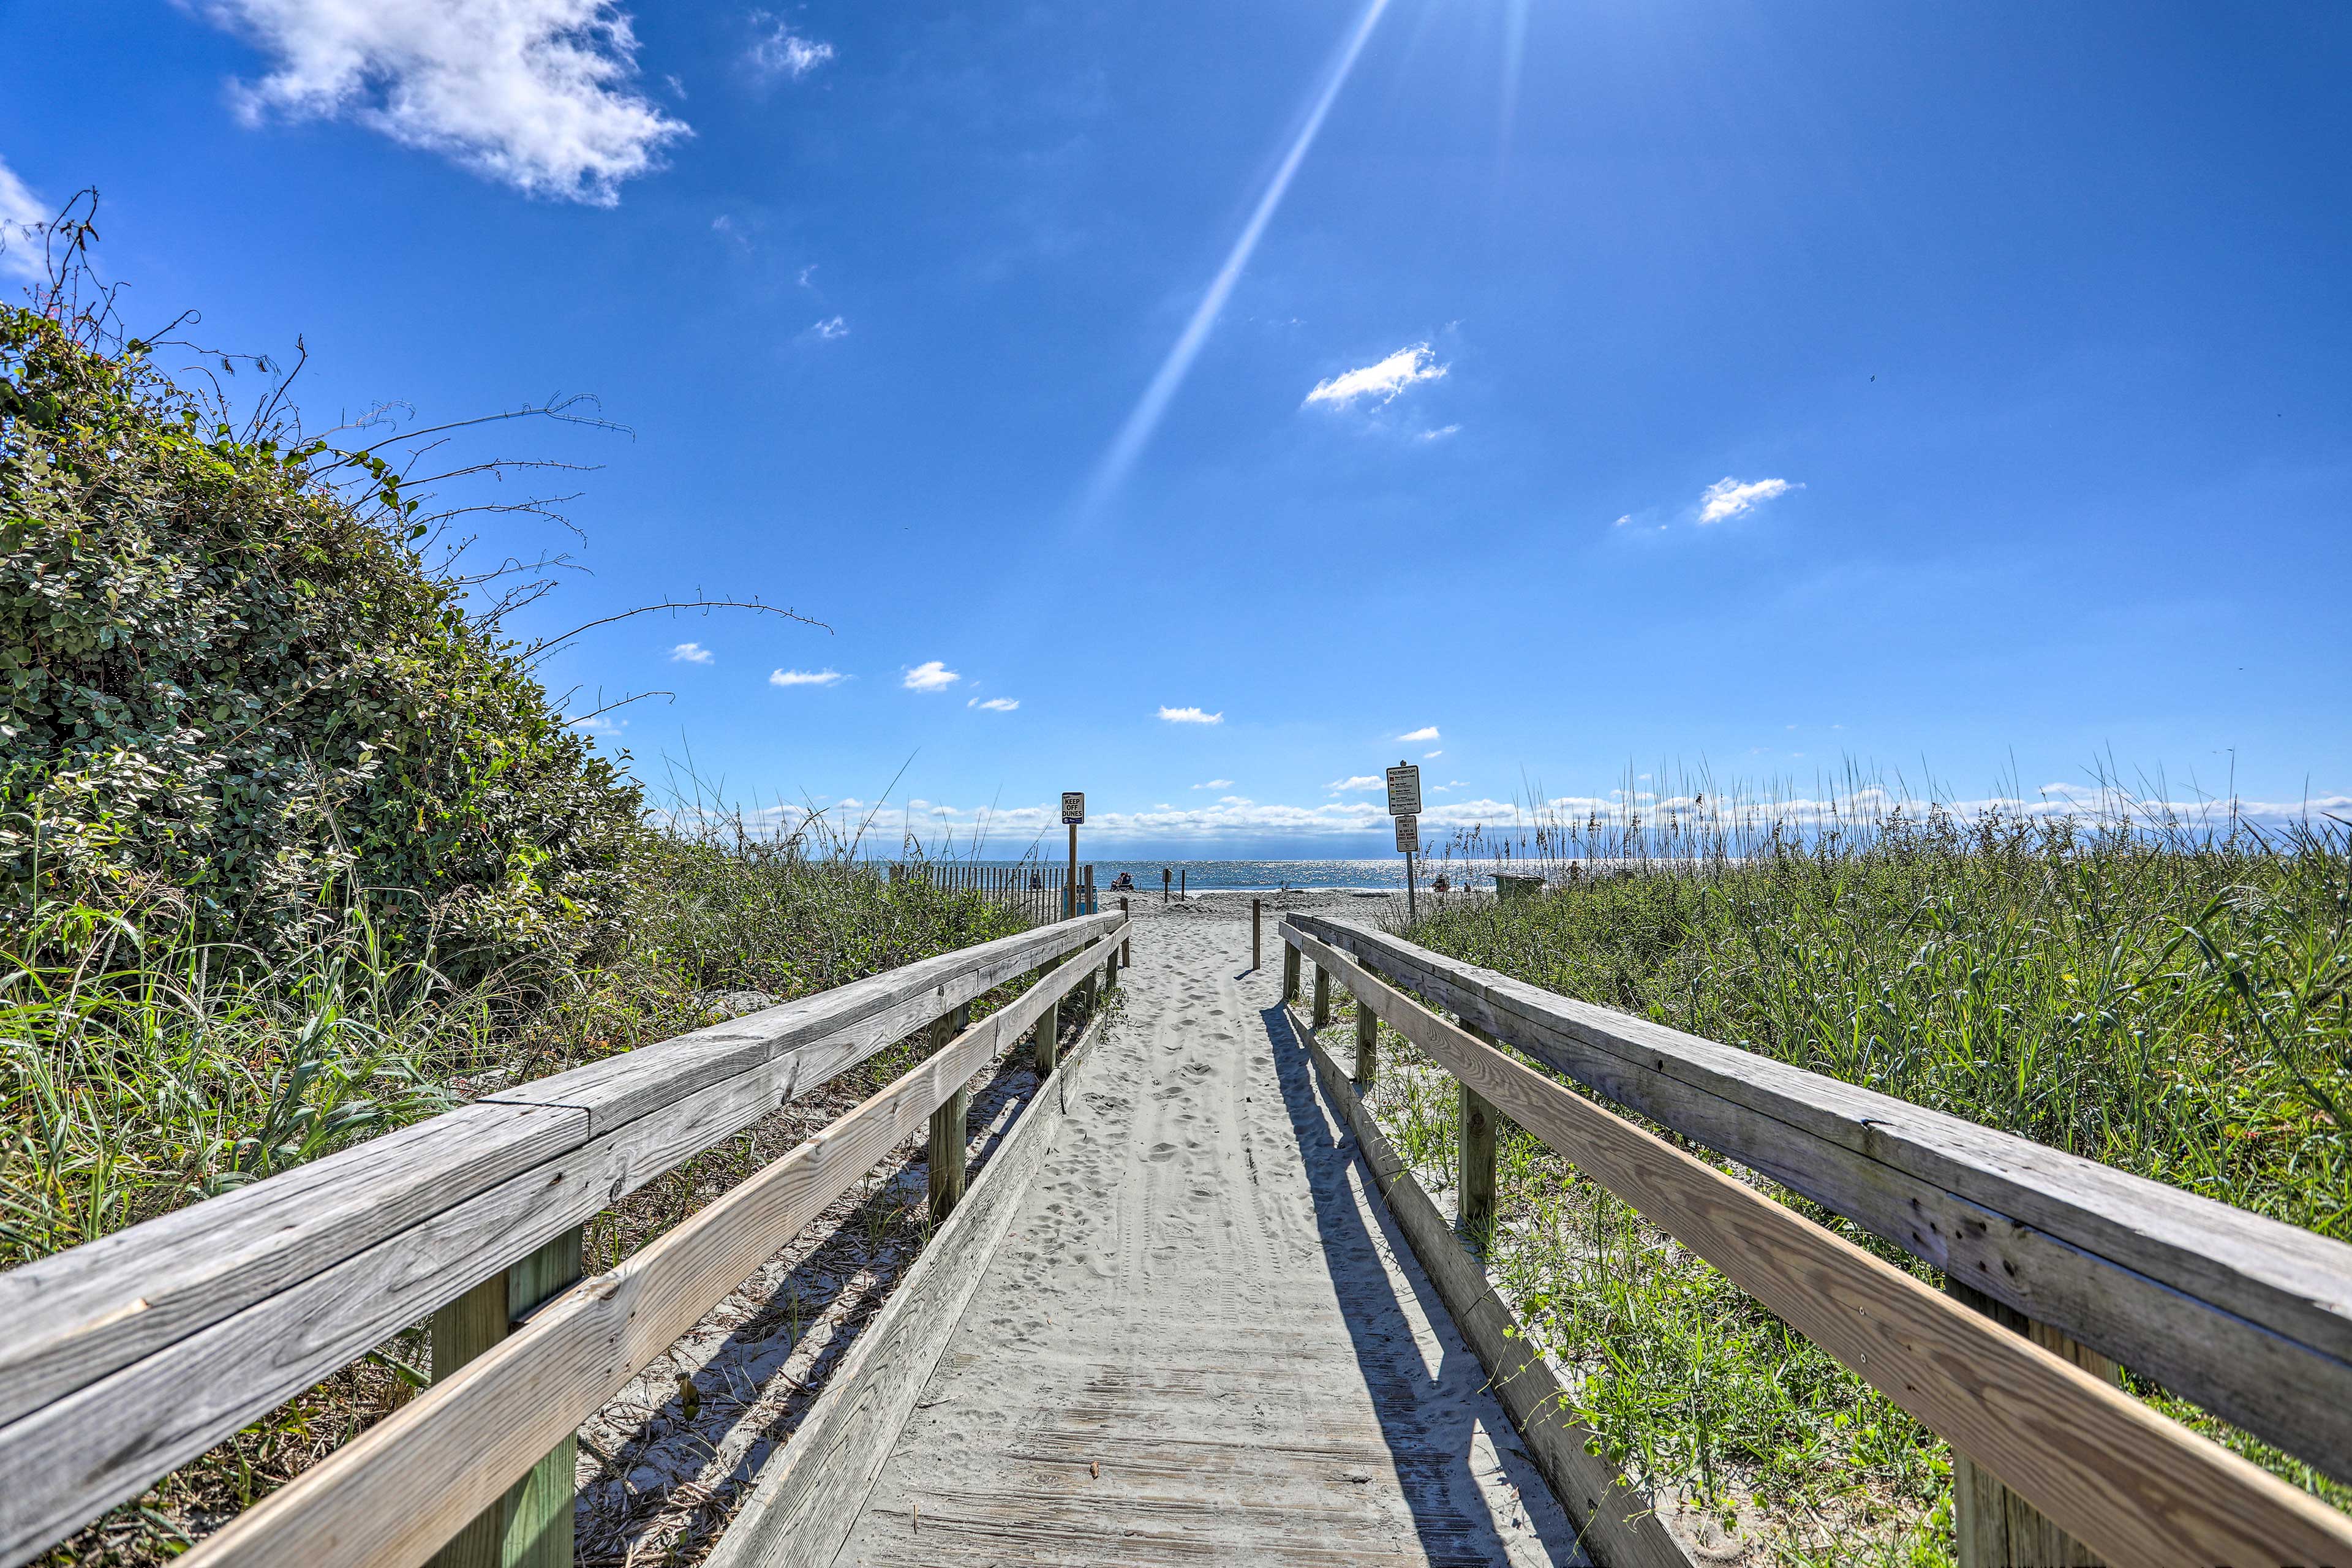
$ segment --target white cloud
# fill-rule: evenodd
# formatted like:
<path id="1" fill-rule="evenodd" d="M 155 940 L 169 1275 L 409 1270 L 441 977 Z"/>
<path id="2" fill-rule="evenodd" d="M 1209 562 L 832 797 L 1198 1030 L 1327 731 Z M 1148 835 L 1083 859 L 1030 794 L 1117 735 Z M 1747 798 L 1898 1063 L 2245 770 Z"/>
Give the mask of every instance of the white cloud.
<path id="1" fill-rule="evenodd" d="M 770 684 L 781 688 L 805 686 L 829 687 L 845 679 L 842 673 L 830 668 L 820 670 L 775 669 L 769 678 Z"/>
<path id="2" fill-rule="evenodd" d="M 1343 793 L 1381 788 L 1384 783 L 1381 777 L 1370 775 L 1353 775 L 1327 784 L 1327 790 L 1333 793 Z"/>
<path id="3" fill-rule="evenodd" d="M 608 735 L 615 734 L 626 727 L 627 721 L 601 715 L 592 715 L 568 721 L 569 726 L 593 734 Z"/>
<path id="4" fill-rule="evenodd" d="M 12 276 L 32 283 L 45 279 L 44 254 L 38 229 L 54 215 L 40 202 L 5 162 L 0 159 L 0 275 Z"/>
<path id="5" fill-rule="evenodd" d="M 958 682 L 961 678 L 959 673 L 946 668 L 942 661 L 934 659 L 906 669 L 902 682 L 903 689 L 918 691 L 933 691 L 941 690 Z"/>
<path id="6" fill-rule="evenodd" d="M 1192 790 L 1228 789 L 1233 785 L 1233 780 L 1219 778 L 1188 786 Z"/>
<path id="7" fill-rule="evenodd" d="M 1017 710 L 1021 705 L 1018 700 L 998 697 L 983 700 L 976 698 L 968 700 L 967 707 L 983 710 L 1010 712 Z"/>
<path id="8" fill-rule="evenodd" d="M 845 337 L 850 332 L 844 317 L 836 315 L 814 323 L 809 331 L 820 340 L 832 341 Z"/>
<path id="9" fill-rule="evenodd" d="M 1629 513 L 1619 516 L 1612 526 L 1616 527 L 1623 527 L 1629 525 L 1633 521 L 1633 515 Z"/>
<path id="10" fill-rule="evenodd" d="M 1424 754 L 1424 760 L 1433 760 L 1441 757 L 1444 754 L 1443 749 L 1428 751 Z"/>
<path id="11" fill-rule="evenodd" d="M 1737 517 L 1753 510 L 1757 505 L 1804 486 L 1776 478 L 1743 482 L 1728 476 L 1711 485 L 1703 492 L 1697 522 L 1708 524 Z"/>
<path id="12" fill-rule="evenodd" d="M 637 46 L 628 16 L 607 0 L 446 0 L 394 5 L 357 4 L 350 0 L 198 0 L 215 24 L 242 33 L 273 58 L 274 68 L 258 81 L 236 89 L 239 117 L 255 124 L 276 113 L 296 120 L 349 118 L 406 146 L 438 153 L 528 195 L 612 205 L 621 182 L 656 169 L 660 150 L 690 131 L 633 89 Z"/>
<path id="13" fill-rule="evenodd" d="M 1229 795 L 1219 797 L 1219 805 L 1233 806 L 1249 805 L 1255 804 L 1249 797 Z"/>
<path id="14" fill-rule="evenodd" d="M 764 13 L 753 13 L 753 22 L 765 29 L 751 48 L 749 58 L 754 68 L 766 77 L 799 79 L 835 57 L 835 51 L 832 44 L 795 35 L 789 24 Z"/>
<path id="15" fill-rule="evenodd" d="M 686 642 L 676 646 L 669 656 L 672 662 L 687 662 L 700 665 L 711 663 L 715 656 L 713 652 L 694 642 Z"/>
<path id="16" fill-rule="evenodd" d="M 1320 402 L 1345 407 L 1361 397 L 1385 404 L 1415 383 L 1443 378 L 1447 367 L 1437 363 L 1430 345 L 1425 342 L 1400 350 L 1377 363 L 1347 372 L 1318 384 L 1303 400 L 1307 405 Z"/>
<path id="17" fill-rule="evenodd" d="M 1425 726 L 1395 737 L 1400 741 L 1408 742 L 1433 742 L 1440 739 L 1440 731 L 1436 726 Z"/>
<path id="18" fill-rule="evenodd" d="M 801 268 L 797 275 L 797 283 L 801 288 L 814 289 L 811 280 L 813 274 L 817 268 L 818 264 L 812 263 Z"/>
<path id="19" fill-rule="evenodd" d="M 1222 723 L 1223 716 L 1222 710 L 1213 713 L 1208 712 L 1197 706 L 1179 707 L 1161 706 L 1156 714 L 1162 721 L 1211 725 Z"/>
<path id="20" fill-rule="evenodd" d="M 1433 442 L 1447 438 L 1459 432 L 1462 426 L 1458 423 L 1424 430 L 1418 433 L 1416 439 L 1424 442 Z"/>

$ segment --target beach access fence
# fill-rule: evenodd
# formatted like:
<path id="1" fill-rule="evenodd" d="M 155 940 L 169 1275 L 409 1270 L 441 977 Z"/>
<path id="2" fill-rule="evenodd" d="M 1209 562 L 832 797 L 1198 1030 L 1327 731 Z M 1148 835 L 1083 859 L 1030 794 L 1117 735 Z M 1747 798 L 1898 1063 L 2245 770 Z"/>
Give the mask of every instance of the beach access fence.
<path id="1" fill-rule="evenodd" d="M 0 1275 L 0 1565 L 13 1568 L 284 1403 L 430 1318 L 431 1380 L 413 1399 L 184 1555 L 191 1568 L 436 1564 L 436 1568 L 567 1568 L 572 1562 L 576 1428 L 900 1143 L 929 1128 L 931 1214 L 945 1221 L 966 1189 L 967 1080 L 1031 1031 L 1040 1078 L 1055 1083 L 1061 1018 L 1117 983 L 1129 924 L 1118 912 L 1081 916 L 915 963 L 535 1081 Z M 583 1281 L 583 1226 L 627 1194 L 895 1043 L 920 1036 L 934 1047 L 919 1066 L 606 1272 Z M 1042 1087 L 1013 1126 L 1051 1130 Z M 975 1023 L 973 1003 L 1016 984 L 1020 990 Z M 893 1320 L 924 1321 L 918 1290 Z"/>
<path id="2" fill-rule="evenodd" d="M 891 863 L 890 879 L 916 879 L 945 890 L 974 893 L 1013 908 L 1033 925 L 1098 912 L 1093 865 L 1081 865 L 1074 885 L 1067 867 L 1034 863 L 1006 867 L 943 860 Z"/>
<path id="3" fill-rule="evenodd" d="M 2118 1385 L 2118 1363 L 2342 1481 L 2352 1481 L 2352 1246 L 2022 1139 L 1473 966 L 1386 933 L 1303 913 L 1284 921 L 1284 1003 L 1327 1091 L 1360 1138 L 1379 1188 L 1601 1563 L 1688 1568 L 1688 1560 L 1570 1416 L 1564 1385 L 1489 1283 L 1477 1256 L 1495 1227 L 1497 1137 L 1504 1116 L 1685 1245 L 1951 1443 L 1959 1568 L 2074 1564 L 2352 1564 L 2352 1519 L 2167 1417 Z M 1414 1045 L 1458 1084 L 1457 1215 L 1449 1225 L 1394 1152 L 1360 1098 L 1376 1080 L 1381 1024 Z M 1765 1176 L 1941 1271 L 1941 1290 L 1609 1108 L 1611 1103 Z M 1354 1072 L 1345 1074 L 1315 1034 L 1331 1021 L 1334 982 L 1357 1001 Z M 1298 1016 L 1302 961 L 1315 967 L 1310 1015 Z"/>

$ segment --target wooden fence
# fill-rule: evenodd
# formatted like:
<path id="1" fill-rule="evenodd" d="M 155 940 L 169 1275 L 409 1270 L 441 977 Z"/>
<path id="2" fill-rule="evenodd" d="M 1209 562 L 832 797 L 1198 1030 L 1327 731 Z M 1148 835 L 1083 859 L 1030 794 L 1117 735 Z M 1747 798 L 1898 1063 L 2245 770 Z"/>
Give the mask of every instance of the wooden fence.
<path id="1" fill-rule="evenodd" d="M 945 890 L 974 893 L 1016 909 L 1033 924 L 1046 923 L 1071 916 L 1095 913 L 1097 910 L 1093 865 L 1081 865 L 1076 889 L 1076 905 L 1072 907 L 1069 868 L 1032 864 L 1012 867 L 995 867 L 950 861 L 894 863 L 889 869 L 893 879 L 918 879 Z"/>
<path id="2" fill-rule="evenodd" d="M 1303 1034 L 1328 1023 L 1332 980 L 1359 1002 L 1357 1082 L 1371 1079 L 1379 1021 L 1412 1041 L 1461 1084 L 1461 1220 L 1475 1237 L 1492 1224 L 1496 1120 L 1505 1115 L 1705 1258 L 1953 1444 L 1958 1539 L 1963 1568 L 1997 1563 L 2352 1564 L 2352 1520 L 2163 1416 L 2117 1386 L 2113 1363 L 2127 1365 L 2339 1479 L 2352 1479 L 2352 1247 L 1969 1122 L 1465 964 L 1392 936 L 1306 914 L 1285 921 L 1285 1002 L 1298 997 L 1302 958 L 1315 966 L 1315 997 Z M 1937 1290 L 1598 1104 L 1553 1072 L 1784 1184 L 1944 1270 L 1949 1288 Z"/>
<path id="3" fill-rule="evenodd" d="M 981 1067 L 1040 1023 L 1040 1071 L 1049 1070 L 1063 997 L 1117 979 L 1124 916 L 1082 917 L 935 958 L 499 1093 L 315 1163 L 0 1275 L 0 1564 L 10 1568 L 411 1325 L 434 1316 L 437 1375 L 418 1397 L 187 1554 L 189 1563 L 415 1564 L 435 1557 L 446 1566 L 571 1563 L 572 1431 L 897 1144 L 933 1120 L 935 1211 L 949 1213 L 962 1193 L 963 1084 Z M 884 1048 L 928 1028 L 940 1048 L 898 1081 L 605 1274 L 578 1283 L 580 1226 L 624 1194 Z M 1037 978 L 999 1011 L 969 1025 L 972 1000 L 1033 973 Z"/>

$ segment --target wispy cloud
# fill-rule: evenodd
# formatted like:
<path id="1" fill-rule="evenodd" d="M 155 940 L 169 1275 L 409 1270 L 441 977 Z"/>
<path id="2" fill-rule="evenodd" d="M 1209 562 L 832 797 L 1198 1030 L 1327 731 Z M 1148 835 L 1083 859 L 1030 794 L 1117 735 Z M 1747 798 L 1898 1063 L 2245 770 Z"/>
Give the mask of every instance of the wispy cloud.
<path id="1" fill-rule="evenodd" d="M 1018 700 L 1002 697 L 984 700 L 975 698 L 967 700 L 967 707 L 983 710 L 1007 712 L 1016 710 L 1021 705 Z"/>
<path id="2" fill-rule="evenodd" d="M 827 687 L 836 684 L 845 679 L 842 673 L 828 667 L 821 670 L 775 669 L 769 678 L 770 684 L 781 688 L 806 686 Z"/>
<path id="3" fill-rule="evenodd" d="M 809 331 L 815 337 L 824 341 L 836 340 L 850 334 L 844 316 L 836 315 L 813 323 Z"/>
<path id="4" fill-rule="evenodd" d="M 1193 790 L 1227 789 L 1232 787 L 1234 780 L 1219 778 L 1188 786 Z"/>
<path id="5" fill-rule="evenodd" d="M 662 148 L 691 132 L 634 89 L 637 46 L 628 16 L 606 0 L 435 0 L 434 4 L 355 5 L 341 0 L 197 0 L 201 12 L 221 26 L 241 33 L 274 58 L 275 69 L 236 90 L 236 110 L 249 125 L 279 114 L 290 120 L 348 118 L 405 146 L 436 153 L 528 195 L 612 205 L 622 182 L 655 169 Z"/>
<path id="6" fill-rule="evenodd" d="M 747 56 L 752 68 L 765 78 L 798 80 L 835 57 L 835 50 L 830 43 L 809 38 L 794 32 L 789 24 L 764 12 L 753 12 L 751 20 L 761 30 Z"/>
<path id="7" fill-rule="evenodd" d="M 616 734 L 626 727 L 627 721 L 600 714 L 594 714 L 567 721 L 570 727 L 593 734 L 606 735 Z"/>
<path id="8" fill-rule="evenodd" d="M 1173 723 L 1187 723 L 1211 725 L 1222 723 L 1223 717 L 1222 710 L 1211 713 L 1197 706 L 1177 707 L 1161 706 L 1156 714 L 1161 721 Z"/>
<path id="9" fill-rule="evenodd" d="M 1329 793 L 1346 793 L 1381 788 L 1384 781 L 1380 777 L 1372 775 L 1353 775 L 1343 779 L 1331 782 L 1326 787 Z"/>
<path id="10" fill-rule="evenodd" d="M 1398 741 L 1408 742 L 1423 742 L 1437 741 L 1440 737 L 1440 731 L 1436 726 L 1426 726 L 1402 734 L 1396 737 Z"/>
<path id="11" fill-rule="evenodd" d="M 1441 750 L 1433 750 L 1424 752 L 1424 760 L 1433 760 L 1443 756 L 1444 752 Z"/>
<path id="12" fill-rule="evenodd" d="M 677 645 L 672 649 L 669 657 L 672 662 L 684 662 L 700 665 L 711 664 L 715 656 L 713 651 L 703 647 L 696 642 L 686 642 Z"/>
<path id="13" fill-rule="evenodd" d="M 1307 395 L 1304 404 L 1324 403 L 1345 407 L 1362 398 L 1385 404 L 1416 383 L 1443 378 L 1448 368 L 1437 363 L 1432 347 L 1426 342 L 1402 348 L 1376 363 L 1349 371 L 1319 383 Z"/>
<path id="14" fill-rule="evenodd" d="M 926 692 L 944 690 L 962 679 L 959 673 L 946 668 L 942 661 L 932 659 L 905 670 L 902 684 L 905 689 Z"/>
<path id="15" fill-rule="evenodd" d="M 44 257 L 38 229 L 53 216 L 5 162 L 0 159 L 0 274 L 32 282 L 44 279 Z"/>
<path id="16" fill-rule="evenodd" d="M 1702 526 L 1734 518 L 1752 510 L 1757 505 L 1804 486 L 1777 478 L 1744 482 L 1728 476 L 1711 485 L 1703 492 L 1697 521 Z"/>
<path id="17" fill-rule="evenodd" d="M 1416 439 L 1424 442 L 1433 442 L 1446 438 L 1457 434 L 1462 426 L 1457 423 L 1424 430 L 1418 433 Z"/>

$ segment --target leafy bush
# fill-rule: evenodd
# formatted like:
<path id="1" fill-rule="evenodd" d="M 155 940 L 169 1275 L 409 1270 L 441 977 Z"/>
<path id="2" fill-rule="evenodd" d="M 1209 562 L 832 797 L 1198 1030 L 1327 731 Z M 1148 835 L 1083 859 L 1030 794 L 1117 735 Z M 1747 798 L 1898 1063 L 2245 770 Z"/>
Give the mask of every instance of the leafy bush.
<path id="1" fill-rule="evenodd" d="M 143 343 L 104 353 L 85 318 L 0 307 L 0 870 L 19 931 L 41 900 L 92 901 L 278 956 L 303 951 L 347 911 L 361 910 L 394 953 L 430 953 L 457 975 L 564 962 L 611 940 L 639 826 L 639 792 L 556 713 L 516 647 L 467 616 L 459 585 L 428 568 L 416 551 L 415 503 L 381 460 L 257 426 L 243 431 L 156 369 Z"/>

